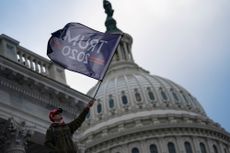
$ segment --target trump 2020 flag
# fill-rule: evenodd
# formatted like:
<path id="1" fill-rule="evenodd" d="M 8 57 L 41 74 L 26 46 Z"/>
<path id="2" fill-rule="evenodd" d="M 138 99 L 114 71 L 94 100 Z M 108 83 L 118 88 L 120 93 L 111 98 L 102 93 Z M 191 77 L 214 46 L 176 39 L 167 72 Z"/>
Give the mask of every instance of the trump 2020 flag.
<path id="1" fill-rule="evenodd" d="M 98 80 L 102 80 L 104 76 L 110 62 L 119 42 L 121 37 L 121 33 L 117 34 L 105 33 L 99 32 L 79 23 L 68 23 L 64 28 L 54 32 L 48 42 L 47 54 L 50 59 L 54 62 L 69 70 L 81 73 L 88 76 Z"/>

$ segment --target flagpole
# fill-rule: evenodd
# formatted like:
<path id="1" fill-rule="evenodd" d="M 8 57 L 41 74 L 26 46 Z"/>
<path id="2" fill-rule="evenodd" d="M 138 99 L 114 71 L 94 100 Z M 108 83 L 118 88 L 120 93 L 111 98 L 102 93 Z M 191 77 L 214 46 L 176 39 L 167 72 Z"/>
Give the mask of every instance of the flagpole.
<path id="1" fill-rule="evenodd" d="M 114 56 L 119 45 L 120 40 L 123 35 L 123 33 L 121 33 L 117 47 L 116 46 L 115 51 L 111 58 L 111 59 L 108 64 L 108 66 L 106 70 L 102 79 L 98 81 L 100 82 L 99 83 L 97 87 L 93 97 L 92 100 L 95 100 L 95 98 L 103 81 L 106 74 L 108 70 Z"/>
<path id="2" fill-rule="evenodd" d="M 95 98 L 99 90 L 102 83 L 102 80 L 97 81 L 99 82 L 96 89 L 94 94 L 92 98 L 92 100 L 95 100 Z"/>
<path id="3" fill-rule="evenodd" d="M 120 43 L 120 41 L 123 35 L 123 33 L 118 33 L 116 34 L 120 34 L 119 39 L 119 41 L 117 43 L 116 48 L 113 49 L 115 50 L 110 60 L 109 61 L 107 68 L 104 73 L 104 75 L 101 80 L 102 81 L 103 81 L 106 74 L 112 61 L 115 54 Z"/>

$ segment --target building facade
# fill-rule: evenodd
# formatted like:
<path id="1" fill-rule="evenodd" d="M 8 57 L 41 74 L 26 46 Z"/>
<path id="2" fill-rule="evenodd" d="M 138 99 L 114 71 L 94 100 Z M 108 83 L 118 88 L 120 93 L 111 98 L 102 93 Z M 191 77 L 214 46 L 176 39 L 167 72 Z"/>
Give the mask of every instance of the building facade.
<path id="1" fill-rule="evenodd" d="M 48 116 L 49 111 L 54 108 L 61 107 L 64 111 L 64 117 L 67 122 L 71 120 L 78 115 L 90 98 L 81 93 L 74 90 L 66 84 L 64 69 L 56 65 L 47 59 L 36 54 L 20 46 L 18 41 L 3 34 L 0 37 L 0 153 L 45 153 L 46 151 L 45 147 L 43 146 L 46 130 L 49 126 L 50 122 Z"/>
<path id="2" fill-rule="evenodd" d="M 100 87 L 96 96 L 97 100 L 79 131 L 75 134 L 73 138 L 76 143 L 80 153 L 230 153 L 230 134 L 219 125 L 207 116 L 204 109 L 195 97 L 184 88 L 171 80 L 156 75 L 152 75 L 147 71 L 136 64 L 132 55 L 132 46 L 133 38 L 128 34 L 123 32 L 116 27 L 116 21 L 112 18 L 113 10 L 111 5 L 108 1 L 104 0 L 104 6 L 107 17 L 105 24 L 107 28 L 107 32 L 118 32 L 123 34 L 122 38 L 105 77 Z M 0 153 L 46 153 L 47 151 L 43 145 L 45 132 L 49 125 L 48 114 L 49 110 L 55 107 L 61 107 L 64 111 L 64 117 L 67 122 L 75 117 L 85 105 L 84 101 L 89 101 L 90 98 L 71 88 L 66 84 L 64 69 L 56 65 L 50 61 L 20 46 L 18 41 L 3 34 L 0 37 Z M 88 95 L 92 96 L 97 88 L 98 84 L 89 90 Z"/>
<path id="3" fill-rule="evenodd" d="M 90 114 L 82 128 L 79 137 L 82 148 L 86 153 L 229 153 L 230 145 L 230 134 L 222 128 L 219 124 L 211 120 L 206 114 L 203 108 L 195 97 L 190 94 L 186 89 L 175 83 L 170 80 L 154 75 L 149 74 L 149 72 L 140 67 L 134 62 L 131 51 L 132 39 L 130 35 L 124 34 L 112 63 L 102 84 L 96 96 L 97 100 L 95 105 L 90 112 Z M 88 92 L 89 96 L 95 92 L 97 85 Z"/>

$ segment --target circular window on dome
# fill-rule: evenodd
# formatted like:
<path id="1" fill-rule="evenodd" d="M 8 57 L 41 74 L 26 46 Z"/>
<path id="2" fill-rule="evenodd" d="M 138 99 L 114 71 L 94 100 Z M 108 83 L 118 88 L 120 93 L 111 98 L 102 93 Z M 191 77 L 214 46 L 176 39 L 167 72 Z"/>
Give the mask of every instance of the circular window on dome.
<path id="1" fill-rule="evenodd" d="M 141 96 L 137 88 L 134 89 L 135 95 L 135 97 L 136 101 L 140 102 L 142 100 L 141 97 Z"/>
<path id="2" fill-rule="evenodd" d="M 156 100 L 155 99 L 154 93 L 152 91 L 150 87 L 147 87 L 148 98 L 152 101 Z"/>
<path id="3" fill-rule="evenodd" d="M 96 109 L 98 114 L 101 114 L 102 112 L 102 105 L 100 101 L 100 98 L 99 100 L 98 98 L 97 103 L 98 101 Z"/>
<path id="4" fill-rule="evenodd" d="M 139 153 L 139 149 L 135 147 L 135 148 L 132 149 L 132 153 Z"/>
<path id="5" fill-rule="evenodd" d="M 115 107 L 114 102 L 113 96 L 110 94 L 109 97 L 109 102 L 108 100 L 109 106 L 109 108 L 112 109 Z"/>
<path id="6" fill-rule="evenodd" d="M 127 105 L 128 104 L 128 100 L 126 95 L 124 90 L 123 92 L 122 90 L 121 94 L 121 98 L 123 105 Z"/>
<path id="7" fill-rule="evenodd" d="M 102 111 L 102 107 L 101 103 L 98 103 L 97 106 L 97 113 L 101 113 Z"/>

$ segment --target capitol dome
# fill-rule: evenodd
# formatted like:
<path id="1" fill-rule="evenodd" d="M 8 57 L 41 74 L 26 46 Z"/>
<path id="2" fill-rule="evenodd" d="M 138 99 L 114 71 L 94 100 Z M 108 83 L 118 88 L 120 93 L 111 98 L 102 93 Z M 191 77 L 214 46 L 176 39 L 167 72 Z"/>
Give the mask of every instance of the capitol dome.
<path id="1" fill-rule="evenodd" d="M 154 75 L 150 75 L 149 72 L 139 67 L 133 60 L 130 50 L 125 50 L 126 48 L 130 48 L 132 43 L 132 38 L 128 34 L 124 34 L 119 47 L 111 65 L 103 82 L 100 86 L 99 90 L 96 96 L 97 102 L 95 109 L 91 114 L 90 121 L 91 124 L 95 124 L 99 122 L 120 116 L 123 114 L 131 113 L 135 113 L 139 112 L 148 111 L 148 114 L 166 114 L 170 113 L 179 114 L 191 114 L 195 116 L 199 115 L 200 116 L 206 117 L 204 110 L 200 104 L 187 90 L 173 82 L 167 79 Z M 97 89 L 98 85 L 97 85 L 91 89 L 88 94 L 93 97 Z"/>
<path id="2" fill-rule="evenodd" d="M 230 145 L 230 135 L 220 125 L 209 118 L 200 104 L 187 90 L 170 80 L 154 75 L 150 75 L 149 72 L 141 68 L 134 62 L 131 51 L 132 38 L 129 34 L 124 34 L 118 47 L 116 53 L 105 77 L 98 90 L 99 83 L 92 88 L 87 94 L 93 97 L 96 91 L 96 99 L 97 99 L 79 133 L 79 138 L 80 148 L 87 153 L 174 153 L 181 151 L 187 153 L 193 153 L 198 152 L 203 153 L 207 153 L 216 148 L 219 150 L 224 150 L 228 153 Z"/>
<path id="3" fill-rule="evenodd" d="M 130 35 L 124 33 L 117 49 L 102 84 L 99 83 L 89 90 L 88 95 L 93 97 L 96 93 L 96 101 L 85 121 L 78 133 L 79 150 L 86 153 L 230 153 L 230 134 L 226 131 L 217 123 L 210 119 L 206 114 L 201 105 L 194 96 L 181 86 L 168 79 L 163 78 L 159 76 L 149 74 L 149 72 L 138 66 L 134 61 L 131 50 L 133 40 Z M 107 21 L 107 30 L 113 28 L 112 32 L 122 32 L 113 25 L 109 29 Z M 108 21 L 112 18 L 107 17 Z"/>

